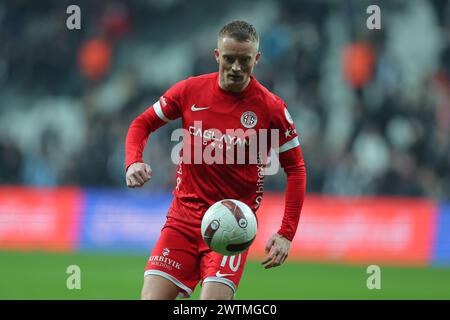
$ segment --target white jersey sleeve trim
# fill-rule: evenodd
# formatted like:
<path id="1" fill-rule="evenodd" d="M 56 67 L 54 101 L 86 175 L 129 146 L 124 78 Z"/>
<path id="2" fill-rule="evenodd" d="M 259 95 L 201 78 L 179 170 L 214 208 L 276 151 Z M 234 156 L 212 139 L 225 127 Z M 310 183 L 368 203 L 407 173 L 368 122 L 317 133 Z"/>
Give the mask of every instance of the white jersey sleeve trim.
<path id="1" fill-rule="evenodd" d="M 164 114 L 162 110 L 161 105 L 159 101 L 157 101 L 153 106 L 154 109 L 156 114 L 157 114 L 160 119 L 166 122 L 170 121 L 169 120 Z"/>
<path id="2" fill-rule="evenodd" d="M 278 149 L 278 153 L 282 153 L 294 148 L 300 145 L 298 138 L 299 137 L 295 137 L 295 138 L 289 141 L 284 144 Z"/>

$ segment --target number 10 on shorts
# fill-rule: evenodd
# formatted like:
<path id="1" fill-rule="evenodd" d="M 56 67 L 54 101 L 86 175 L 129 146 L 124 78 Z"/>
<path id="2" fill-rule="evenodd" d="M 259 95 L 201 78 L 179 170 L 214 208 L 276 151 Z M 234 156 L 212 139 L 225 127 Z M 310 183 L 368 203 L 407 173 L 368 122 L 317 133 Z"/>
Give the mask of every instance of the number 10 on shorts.
<path id="1" fill-rule="evenodd" d="M 225 267 L 228 259 L 229 266 L 232 271 L 235 272 L 237 271 L 240 265 L 241 259 L 241 254 L 237 254 L 239 255 L 231 256 L 224 256 L 220 265 L 221 267 Z M 236 264 L 234 264 L 235 262 L 236 259 L 237 261 Z M 236 258 L 237 256 L 237 259 Z"/>

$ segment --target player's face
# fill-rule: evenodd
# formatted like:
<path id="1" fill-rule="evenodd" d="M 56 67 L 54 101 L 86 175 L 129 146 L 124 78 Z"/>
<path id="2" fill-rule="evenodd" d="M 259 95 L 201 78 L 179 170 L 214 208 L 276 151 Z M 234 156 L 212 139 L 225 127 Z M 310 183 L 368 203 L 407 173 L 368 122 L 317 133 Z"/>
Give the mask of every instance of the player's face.
<path id="1" fill-rule="evenodd" d="M 254 67 L 257 63 L 260 56 L 260 52 L 258 52 L 258 46 L 256 43 L 249 41 L 241 41 L 228 37 L 219 38 L 218 47 L 214 53 L 219 66 L 219 84 L 222 89 L 233 92 L 239 92 L 245 89 L 249 82 Z"/>

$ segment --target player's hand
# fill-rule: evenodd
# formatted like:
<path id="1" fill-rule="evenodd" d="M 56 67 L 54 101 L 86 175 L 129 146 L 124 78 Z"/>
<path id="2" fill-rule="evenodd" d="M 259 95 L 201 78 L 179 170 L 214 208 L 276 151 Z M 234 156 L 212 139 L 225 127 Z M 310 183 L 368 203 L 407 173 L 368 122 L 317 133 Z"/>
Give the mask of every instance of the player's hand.
<path id="1" fill-rule="evenodd" d="M 139 162 L 138 163 L 134 163 L 129 166 L 126 173 L 126 181 L 128 188 L 142 187 L 146 182 L 150 180 L 152 173 L 151 167 L 147 164 Z"/>
<path id="2" fill-rule="evenodd" d="M 265 253 L 268 254 L 267 258 L 261 263 L 264 267 L 266 269 L 279 266 L 285 261 L 288 256 L 290 249 L 291 241 L 282 236 L 277 233 L 275 233 L 269 240 L 265 248 Z"/>

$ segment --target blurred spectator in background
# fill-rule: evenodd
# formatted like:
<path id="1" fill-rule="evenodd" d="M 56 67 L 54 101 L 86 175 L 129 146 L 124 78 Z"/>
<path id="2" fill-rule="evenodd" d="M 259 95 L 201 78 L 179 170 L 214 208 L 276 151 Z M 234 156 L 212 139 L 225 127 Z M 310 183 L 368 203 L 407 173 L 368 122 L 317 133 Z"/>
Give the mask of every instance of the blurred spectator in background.
<path id="1" fill-rule="evenodd" d="M 5 134 L 0 134 L 0 181 L 4 184 L 20 184 L 23 166 L 23 159 L 22 154 L 18 146 L 11 141 Z"/>
<path id="2" fill-rule="evenodd" d="M 111 51 L 112 49 L 110 45 L 106 40 L 100 39 L 91 39 L 84 42 L 81 46 L 79 52 L 78 60 L 79 66 L 80 71 L 84 77 L 88 80 L 98 80 L 105 76 L 105 74 L 109 71 L 111 58 Z"/>

